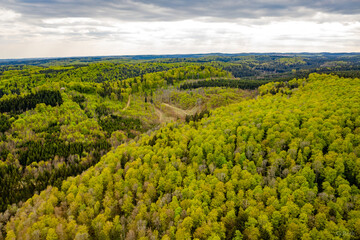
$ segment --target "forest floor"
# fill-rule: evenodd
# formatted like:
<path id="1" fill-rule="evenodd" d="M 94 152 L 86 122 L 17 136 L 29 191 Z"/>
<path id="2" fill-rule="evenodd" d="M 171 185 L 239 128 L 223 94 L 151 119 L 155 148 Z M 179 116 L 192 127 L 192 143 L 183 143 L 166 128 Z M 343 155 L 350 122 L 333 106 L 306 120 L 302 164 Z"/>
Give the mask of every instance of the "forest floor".
<path id="1" fill-rule="evenodd" d="M 159 108 L 155 106 L 155 111 L 159 118 L 159 122 L 161 123 L 165 123 L 178 120 L 178 119 L 185 120 L 187 114 L 188 115 L 192 115 L 202 110 L 202 106 L 196 106 L 191 109 L 187 110 L 182 109 L 173 105 L 172 105 L 165 103 L 161 103 Z"/>

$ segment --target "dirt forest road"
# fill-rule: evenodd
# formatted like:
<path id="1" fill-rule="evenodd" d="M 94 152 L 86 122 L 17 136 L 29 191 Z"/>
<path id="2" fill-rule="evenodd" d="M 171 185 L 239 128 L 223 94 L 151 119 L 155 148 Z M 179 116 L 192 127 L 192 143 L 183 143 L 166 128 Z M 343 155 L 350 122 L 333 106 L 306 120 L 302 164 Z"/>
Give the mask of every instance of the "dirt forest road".
<path id="1" fill-rule="evenodd" d="M 159 122 L 161 123 L 164 122 L 164 113 L 159 109 L 155 107 L 155 111 L 159 118 Z"/>
<path id="2" fill-rule="evenodd" d="M 131 101 L 131 96 L 130 94 L 127 102 L 127 104 L 123 109 L 124 112 L 130 105 Z"/>
<path id="3" fill-rule="evenodd" d="M 197 112 L 201 111 L 201 106 L 195 106 L 194 108 L 187 110 L 182 109 L 172 105 L 165 103 L 161 103 L 160 107 L 155 107 L 155 111 L 159 118 L 159 122 L 161 123 L 166 122 L 175 121 L 179 119 L 185 120 L 186 116 L 195 114 Z"/>

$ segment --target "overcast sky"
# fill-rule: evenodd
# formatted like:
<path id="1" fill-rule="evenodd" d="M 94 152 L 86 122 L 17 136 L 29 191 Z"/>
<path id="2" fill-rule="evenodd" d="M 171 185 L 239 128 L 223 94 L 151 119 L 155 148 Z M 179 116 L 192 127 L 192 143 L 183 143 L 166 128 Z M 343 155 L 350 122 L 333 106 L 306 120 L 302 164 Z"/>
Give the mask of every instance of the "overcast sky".
<path id="1" fill-rule="evenodd" d="M 256 52 L 360 52 L 360 0 L 202 0 L 0 0 L 0 58 L 49 57 L 108 55 L 166 54 L 204 53 L 219 52 L 227 53 Z"/>

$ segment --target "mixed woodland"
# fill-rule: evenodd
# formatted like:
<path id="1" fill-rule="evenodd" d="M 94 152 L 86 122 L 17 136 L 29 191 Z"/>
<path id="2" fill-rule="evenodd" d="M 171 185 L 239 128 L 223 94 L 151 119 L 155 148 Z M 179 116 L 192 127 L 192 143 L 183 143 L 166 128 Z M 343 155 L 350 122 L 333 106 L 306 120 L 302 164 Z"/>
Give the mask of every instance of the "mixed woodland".
<path id="1" fill-rule="evenodd" d="M 251 55 L 215 55 L 111 57 L 0 61 L 0 239 L 360 239 L 360 84 L 360 55 L 310 55 L 255 54 Z"/>

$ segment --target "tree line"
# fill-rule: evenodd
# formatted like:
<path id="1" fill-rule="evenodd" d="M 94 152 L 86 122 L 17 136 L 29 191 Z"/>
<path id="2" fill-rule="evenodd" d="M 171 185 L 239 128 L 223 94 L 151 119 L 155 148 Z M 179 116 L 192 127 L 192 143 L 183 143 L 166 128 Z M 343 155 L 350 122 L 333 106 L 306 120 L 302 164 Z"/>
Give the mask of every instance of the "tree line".
<path id="1" fill-rule="evenodd" d="M 205 80 L 189 82 L 181 84 L 179 87 L 180 90 L 195 89 L 195 88 L 208 87 L 227 87 L 232 88 L 251 89 L 255 89 L 264 84 L 268 83 L 268 81 L 243 80 L 242 79 L 236 80 L 238 79 L 208 79 L 210 80 Z"/>

